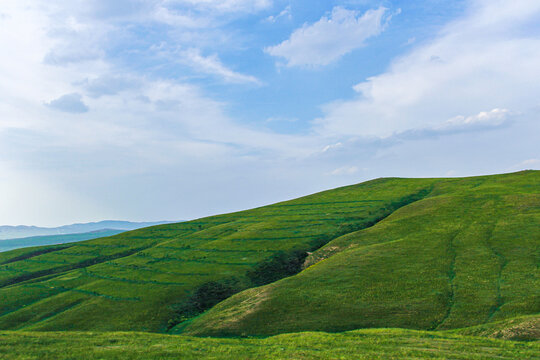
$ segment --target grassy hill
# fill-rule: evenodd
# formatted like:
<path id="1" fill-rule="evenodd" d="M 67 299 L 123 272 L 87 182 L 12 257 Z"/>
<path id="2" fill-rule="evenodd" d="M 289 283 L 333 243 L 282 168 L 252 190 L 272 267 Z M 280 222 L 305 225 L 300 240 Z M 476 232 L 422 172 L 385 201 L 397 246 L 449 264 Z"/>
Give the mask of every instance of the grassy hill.
<path id="1" fill-rule="evenodd" d="M 64 245 L 17 250 L 0 254 L 0 329 L 53 330 L 115 330 L 165 331 L 178 323 L 197 314 L 233 293 L 248 287 L 265 284 L 299 271 L 307 251 L 313 250 L 340 235 L 371 225 L 396 209 L 427 195 L 435 180 L 402 181 L 395 179 L 381 179 L 362 184 L 329 191 L 286 202 L 251 210 L 180 223 L 157 226 L 124 233 L 110 237 Z"/>
<path id="2" fill-rule="evenodd" d="M 266 286 L 247 290 L 228 299 L 182 328 L 186 334 L 205 335 L 270 335 L 287 332 L 322 330 L 334 332 L 362 328 L 393 327 L 430 330 L 461 328 L 528 314 L 537 314 L 540 310 L 540 172 L 525 172 L 517 174 L 431 181 L 429 194 L 420 200 L 398 209 L 382 221 L 369 228 L 353 232 L 333 240 L 307 258 L 305 271 Z M 404 182 L 415 183 L 419 180 L 390 180 L 385 184 L 390 187 Z"/>
<path id="3" fill-rule="evenodd" d="M 459 359 L 467 360 L 482 359 L 534 359 L 540 356 L 540 342 L 520 342 L 497 340 L 485 338 L 400 329 L 368 329 L 335 334 L 312 332 L 280 335 L 263 339 L 235 339 L 201 338 L 145 333 L 126 332 L 122 333 L 38 332 L 0 332 L 0 357 L 7 360 L 16 359 L 56 360 L 69 359 L 166 359 L 172 358 L 187 359 L 353 359 Z"/>
<path id="4" fill-rule="evenodd" d="M 16 250 L 0 254 L 0 330 L 72 330 L 182 332 L 201 335 L 267 335 L 308 330 L 341 331 L 365 327 L 398 327 L 427 330 L 460 328 L 539 312 L 540 172 L 529 171 L 512 174 L 458 179 L 379 179 L 260 208 L 175 224 L 169 224 L 127 232 L 115 236 L 70 244 Z"/>

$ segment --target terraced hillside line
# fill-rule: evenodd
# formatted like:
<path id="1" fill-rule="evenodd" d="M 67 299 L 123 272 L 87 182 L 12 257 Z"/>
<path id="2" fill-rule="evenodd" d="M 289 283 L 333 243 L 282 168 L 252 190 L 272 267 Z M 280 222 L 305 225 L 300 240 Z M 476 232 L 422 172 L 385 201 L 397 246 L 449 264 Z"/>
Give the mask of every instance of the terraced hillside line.
<path id="1" fill-rule="evenodd" d="M 45 294 L 43 297 L 37 298 L 31 302 L 26 303 L 25 305 L 27 306 L 31 306 L 40 302 L 45 299 L 49 299 L 52 295 L 53 296 L 60 294 L 65 291 L 61 290 L 56 290 L 56 291 L 53 295 L 49 294 Z M 0 317 L 13 313 L 22 309 L 18 308 L 10 308 L 0 314 Z"/>
<path id="2" fill-rule="evenodd" d="M 450 262 L 448 274 L 450 289 L 448 300 L 447 310 L 444 317 L 430 330 L 438 330 L 444 323 L 449 317 L 452 311 L 454 305 L 455 297 L 454 281 L 456 273 L 455 272 L 455 265 L 457 254 L 456 250 L 453 244 L 454 240 L 459 235 L 459 230 L 449 237 L 448 245 L 448 249 L 447 251 L 450 256 Z"/>
<path id="3" fill-rule="evenodd" d="M 77 288 L 72 288 L 66 287 L 60 286 L 62 287 L 58 287 L 59 292 L 47 298 L 42 299 L 38 301 L 49 300 L 55 296 L 61 295 L 66 292 L 73 292 L 82 294 L 94 297 L 98 297 L 103 298 L 114 301 L 140 301 L 141 299 L 137 297 L 118 297 L 100 293 L 94 291 Z M 26 286 L 30 287 L 41 288 L 45 288 L 45 286 L 38 284 L 29 284 Z"/>
<path id="4" fill-rule="evenodd" d="M 83 289 L 75 288 L 65 288 L 64 290 L 68 292 L 70 291 L 94 297 L 99 297 L 114 301 L 120 302 L 121 301 L 138 301 L 142 300 L 138 297 L 120 297 L 103 294 L 93 291 Z"/>
<path id="5" fill-rule="evenodd" d="M 71 247 L 74 245 L 66 245 L 68 246 L 63 246 L 51 248 L 41 248 L 35 251 L 29 252 L 0 263 L 0 265 L 5 265 L 19 261 L 25 260 L 41 255 L 53 252 L 60 251 Z"/>
<path id="6" fill-rule="evenodd" d="M 30 272 L 20 276 L 8 279 L 4 281 L 0 282 L 0 288 L 2 288 L 27 281 L 62 273 L 68 271 L 82 268 L 129 256 L 146 249 L 155 245 L 155 243 L 147 247 L 132 249 L 127 251 L 111 255 L 89 259 L 76 263 L 43 270 L 34 272 Z"/>
<path id="7" fill-rule="evenodd" d="M 185 272 L 183 273 L 167 271 L 140 266 L 134 265 L 125 265 L 114 262 L 106 262 L 105 265 L 125 269 L 137 271 L 143 271 L 160 274 L 164 274 L 176 276 L 209 276 L 213 274 L 206 272 Z"/>
<path id="8" fill-rule="evenodd" d="M 67 304 L 66 304 L 59 309 L 55 309 L 49 313 L 39 314 L 41 315 L 38 320 L 33 323 L 34 324 L 44 322 L 57 316 L 62 313 L 71 309 L 77 306 L 83 302 L 83 300 L 82 299 L 78 299 L 74 301 Z M 18 328 L 13 330 L 19 330 L 24 329 L 26 324 L 20 324 L 22 325 Z"/>
<path id="9" fill-rule="evenodd" d="M 84 267 L 83 272 L 84 276 L 92 277 L 98 279 L 113 281 L 130 283 L 133 284 L 149 284 L 169 286 L 185 286 L 187 283 L 173 282 L 167 282 L 152 280 L 144 280 L 136 279 L 138 280 L 132 279 L 122 278 L 97 274 L 87 270 Z"/>

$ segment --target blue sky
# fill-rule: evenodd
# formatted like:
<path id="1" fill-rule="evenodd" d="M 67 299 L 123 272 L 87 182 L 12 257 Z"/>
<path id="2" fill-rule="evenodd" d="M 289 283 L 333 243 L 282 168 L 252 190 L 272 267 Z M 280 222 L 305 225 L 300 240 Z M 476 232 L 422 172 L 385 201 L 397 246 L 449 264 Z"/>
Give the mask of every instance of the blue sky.
<path id="1" fill-rule="evenodd" d="M 534 0 L 392 1 L 350 0 L 338 1 L 230 0 L 125 0 L 117 1 L 5 0 L 0 10 L 0 163 L 0 224 L 50 225 L 106 219 L 145 220 L 186 219 L 252 207 L 381 176 L 423 177 L 428 176 L 465 176 L 540 168 L 540 3 Z"/>

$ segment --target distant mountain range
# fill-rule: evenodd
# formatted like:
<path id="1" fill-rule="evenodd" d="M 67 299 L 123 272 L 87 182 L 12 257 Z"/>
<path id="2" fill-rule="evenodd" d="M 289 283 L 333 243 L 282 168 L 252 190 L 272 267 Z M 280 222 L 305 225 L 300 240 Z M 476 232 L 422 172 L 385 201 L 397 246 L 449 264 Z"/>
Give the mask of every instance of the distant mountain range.
<path id="1" fill-rule="evenodd" d="M 116 230 L 104 229 L 85 233 L 64 234 L 58 235 L 52 235 L 36 236 L 21 238 L 0 240 L 0 252 L 23 248 L 38 246 L 53 245 L 63 244 L 65 243 L 81 241 L 116 235 L 127 230 Z"/>
<path id="2" fill-rule="evenodd" d="M 84 223 L 79 223 L 52 228 L 20 225 L 21 226 L 0 226 L 0 240 L 23 238 L 37 236 L 55 235 L 76 234 L 86 233 L 105 230 L 117 230 L 128 231 L 150 226 L 176 222 L 178 221 L 139 222 L 138 222 L 106 220 L 104 221 Z"/>

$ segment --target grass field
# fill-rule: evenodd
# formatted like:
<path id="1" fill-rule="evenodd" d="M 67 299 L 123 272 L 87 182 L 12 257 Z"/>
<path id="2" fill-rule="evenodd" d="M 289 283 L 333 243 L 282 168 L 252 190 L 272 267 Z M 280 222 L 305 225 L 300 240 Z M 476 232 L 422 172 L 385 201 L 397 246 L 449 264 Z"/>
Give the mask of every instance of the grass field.
<path id="1" fill-rule="evenodd" d="M 385 359 L 538 359 L 540 355 L 540 344 L 536 342 L 518 342 L 431 332 L 396 329 L 370 329 L 334 334 L 312 332 L 280 335 L 262 339 L 236 339 L 202 338 L 144 333 L 116 333 L 42 332 L 0 332 L 0 358 L 5 359 L 52 359 L 56 360 L 69 359 L 164 359 L 168 358 L 191 359 Z"/>

